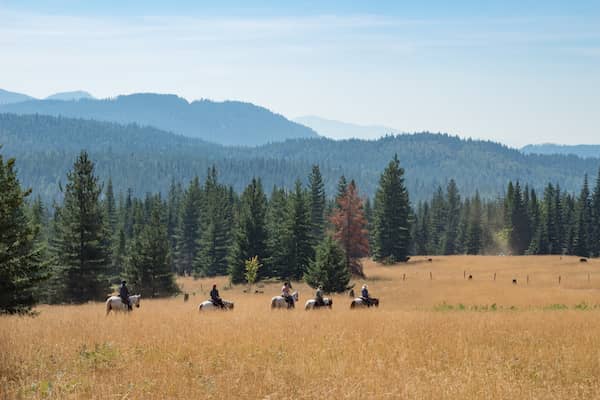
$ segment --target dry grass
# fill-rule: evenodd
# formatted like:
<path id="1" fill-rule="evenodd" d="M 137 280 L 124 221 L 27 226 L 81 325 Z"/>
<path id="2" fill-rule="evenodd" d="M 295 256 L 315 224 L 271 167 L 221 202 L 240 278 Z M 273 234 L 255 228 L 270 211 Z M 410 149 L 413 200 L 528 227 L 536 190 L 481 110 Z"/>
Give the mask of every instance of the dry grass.
<path id="1" fill-rule="evenodd" d="M 130 315 L 104 316 L 104 304 L 41 307 L 37 318 L 4 317 L 0 319 L 0 398 L 119 399 L 343 398 L 574 399 L 600 398 L 600 307 L 600 260 L 581 264 L 576 258 L 542 257 L 434 257 L 431 263 L 420 256 L 406 265 L 385 267 L 366 262 L 370 291 L 382 301 L 380 309 L 350 311 L 348 296 L 335 296 L 332 311 L 304 312 L 301 307 L 289 312 L 269 310 L 269 298 L 278 292 L 280 285 L 266 285 L 264 294 L 246 294 L 239 288 L 221 291 L 224 298 L 237 302 L 235 311 L 200 315 L 196 308 L 212 281 L 181 280 L 186 291 L 198 293 L 185 304 L 181 298 L 142 301 L 142 307 Z M 309 295 L 308 287 L 298 284 L 302 305 Z M 474 275 L 472 281 L 463 279 L 463 272 Z M 512 285 L 513 276 L 518 279 L 518 285 Z"/>

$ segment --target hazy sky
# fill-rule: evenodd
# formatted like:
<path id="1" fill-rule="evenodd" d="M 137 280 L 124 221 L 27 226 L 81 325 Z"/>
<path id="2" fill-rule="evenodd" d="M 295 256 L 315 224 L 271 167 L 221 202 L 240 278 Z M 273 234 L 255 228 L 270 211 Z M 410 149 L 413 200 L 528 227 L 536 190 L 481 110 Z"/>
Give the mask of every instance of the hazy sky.
<path id="1" fill-rule="evenodd" d="M 575 143 L 600 143 L 600 1 L 440 1 L 434 2 L 266 1 L 98 1 L 72 0 L 24 1 L 0 0 L 0 88 L 42 97 L 58 91 L 83 89 L 100 98 L 134 92 L 175 93 L 190 100 L 205 98 L 217 100 L 234 99 L 260 104 L 291 118 L 309 114 L 361 124 L 382 124 L 409 132 L 426 130 L 499 141 L 513 146 L 544 142 Z"/>

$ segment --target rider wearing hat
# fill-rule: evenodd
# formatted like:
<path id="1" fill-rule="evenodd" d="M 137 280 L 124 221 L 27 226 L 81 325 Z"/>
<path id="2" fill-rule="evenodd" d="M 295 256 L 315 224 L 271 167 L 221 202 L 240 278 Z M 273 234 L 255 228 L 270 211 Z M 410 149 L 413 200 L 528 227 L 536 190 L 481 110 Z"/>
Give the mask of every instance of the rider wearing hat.
<path id="1" fill-rule="evenodd" d="M 371 302 L 368 290 L 368 286 L 365 284 L 363 284 L 361 291 L 361 297 L 362 299 L 367 305 L 369 307 L 371 306 Z"/>
<path id="2" fill-rule="evenodd" d="M 216 306 L 220 306 L 222 308 L 226 307 L 225 306 L 221 298 L 220 297 L 218 289 L 216 284 L 214 284 L 210 293 L 211 299 L 211 300 Z"/>
<path id="3" fill-rule="evenodd" d="M 128 310 L 132 310 L 132 307 L 129 300 L 129 291 L 126 285 L 126 281 L 122 279 L 121 285 L 119 288 L 119 296 L 121 299 L 122 303 L 127 305 L 128 309 Z"/>
<path id="4" fill-rule="evenodd" d="M 316 292 L 315 297 L 316 306 L 320 307 L 325 305 L 323 297 L 323 289 L 322 285 L 319 285 Z"/>

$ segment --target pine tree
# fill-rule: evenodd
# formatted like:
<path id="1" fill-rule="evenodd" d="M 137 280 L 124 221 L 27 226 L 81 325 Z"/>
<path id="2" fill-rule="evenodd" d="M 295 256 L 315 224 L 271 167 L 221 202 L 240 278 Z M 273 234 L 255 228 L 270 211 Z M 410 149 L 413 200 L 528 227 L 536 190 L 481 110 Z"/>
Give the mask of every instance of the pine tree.
<path id="1" fill-rule="evenodd" d="M 202 232 L 198 243 L 200 249 L 194 261 L 193 268 L 195 276 L 208 276 L 225 275 L 228 271 L 228 259 L 231 240 L 233 193 L 224 186 L 220 185 L 217 180 L 217 173 L 214 165 L 209 170 L 203 193 L 203 209 L 204 221 L 202 225 Z"/>
<path id="2" fill-rule="evenodd" d="M 347 189 L 347 185 L 348 185 L 346 178 L 343 174 L 339 179 L 337 186 L 337 191 L 335 199 L 334 206 L 335 208 L 338 205 L 337 200 L 344 195 Z"/>
<path id="3" fill-rule="evenodd" d="M 468 242 L 469 229 L 470 225 L 471 209 L 471 200 L 468 198 L 466 198 L 461 208 L 460 220 L 458 230 L 458 236 L 456 244 L 457 248 L 457 254 L 463 254 L 467 253 L 469 243 Z"/>
<path id="4" fill-rule="evenodd" d="M 229 273 L 232 283 L 243 283 L 245 279 L 244 276 L 246 261 L 256 256 L 260 260 L 268 259 L 267 248 L 267 228 L 266 223 L 267 203 L 267 199 L 264 193 L 260 179 L 253 178 L 251 183 L 245 189 L 240 199 L 241 205 L 230 258 L 229 267 Z M 261 279 L 266 275 L 262 268 L 258 270 L 257 279 Z"/>
<path id="5" fill-rule="evenodd" d="M 315 288 L 321 285 L 326 293 L 336 292 L 339 293 L 346 291 L 350 288 L 349 284 L 351 276 L 350 272 L 346 266 L 344 251 L 339 245 L 331 236 L 327 235 L 326 238 L 317 246 L 315 260 L 311 261 L 304 276 L 305 282 L 311 287 Z"/>
<path id="6" fill-rule="evenodd" d="M 127 263 L 126 276 L 133 290 L 139 293 L 144 297 L 162 297 L 172 295 L 178 291 L 171 268 L 170 251 L 166 225 L 161 219 L 161 201 L 154 201 L 149 220 L 134 239 L 131 248 L 131 253 Z"/>
<path id="7" fill-rule="evenodd" d="M 574 247 L 575 255 L 582 257 L 589 257 L 590 253 L 590 243 L 592 215 L 592 210 L 587 174 L 584 176 L 584 183 L 579 197 L 577 201 L 576 213 L 577 215 L 576 224 L 575 245 Z"/>
<path id="8" fill-rule="evenodd" d="M 171 254 L 175 255 L 177 250 L 177 229 L 179 225 L 180 208 L 183 195 L 183 190 L 180 183 L 176 183 L 173 178 L 168 194 L 167 205 L 167 232 L 169 239 Z M 175 261 L 175 257 L 172 257 L 172 267 L 175 272 L 177 270 Z"/>
<path id="9" fill-rule="evenodd" d="M 442 250 L 443 254 L 448 255 L 456 254 L 457 247 L 456 242 L 458 234 L 458 229 L 460 217 L 461 205 L 460 195 L 455 181 L 451 179 L 447 187 L 445 205 L 446 203 L 446 226 L 444 232 L 444 237 L 442 241 Z"/>
<path id="10" fill-rule="evenodd" d="M 116 203 L 113 188 L 112 180 L 109 176 L 109 178 L 106 189 L 105 196 L 103 203 L 104 207 L 104 217 L 106 222 L 106 226 L 109 231 L 111 239 L 116 233 L 117 221 L 116 207 Z"/>
<path id="11" fill-rule="evenodd" d="M 424 255 L 428 253 L 429 231 L 429 206 L 428 202 L 419 202 L 417 209 L 417 214 L 415 223 L 416 225 L 415 230 L 414 241 L 415 245 L 414 248 L 415 254 Z"/>
<path id="12" fill-rule="evenodd" d="M 297 280 L 301 279 L 309 264 L 314 252 L 310 235 L 310 219 L 308 203 L 306 194 L 302 187 L 300 181 L 296 181 L 294 192 L 290 195 L 288 209 L 287 221 L 286 222 L 289 235 L 289 239 L 287 243 L 289 247 L 289 263 L 282 277 Z"/>
<path id="13" fill-rule="evenodd" d="M 514 187 L 513 193 L 513 197 L 510 202 L 509 217 L 510 222 L 509 237 L 509 246 L 513 253 L 513 254 L 520 255 L 524 254 L 529 247 L 531 241 L 530 224 L 527 211 L 528 204 L 525 204 L 523 196 L 519 182 L 517 181 Z"/>
<path id="14" fill-rule="evenodd" d="M 364 215 L 367 222 L 367 226 L 366 228 L 368 232 L 369 250 L 369 255 L 371 255 L 371 250 L 373 247 L 373 212 L 371 202 L 369 198 L 370 197 L 367 197 L 364 203 Z"/>
<path id="15" fill-rule="evenodd" d="M 269 255 L 265 261 L 263 269 L 267 269 L 266 275 L 284 278 L 289 278 L 288 266 L 290 261 L 291 237 L 289 226 L 286 222 L 288 218 L 288 198 L 284 189 L 274 187 L 272 192 L 267 211 L 266 222 L 268 234 L 267 245 L 267 251 Z"/>
<path id="16" fill-rule="evenodd" d="M 318 165 L 313 165 L 311 173 L 309 177 L 310 207 L 311 233 L 313 247 L 322 241 L 324 235 L 325 225 L 325 207 L 326 199 L 323 180 Z"/>
<path id="17" fill-rule="evenodd" d="M 399 161 L 396 154 L 381 176 L 375 198 L 374 217 L 375 243 L 374 255 L 376 260 L 388 262 L 403 261 L 408 261 L 408 251 L 410 244 L 410 234 L 409 217 L 410 209 L 408 193 L 404 184 L 404 170 L 400 168 Z"/>
<path id="18" fill-rule="evenodd" d="M 187 274 L 191 274 L 194 260 L 198 254 L 199 246 L 201 215 L 203 204 L 202 190 L 197 175 L 191 182 L 188 188 L 183 196 L 178 227 L 176 233 L 176 241 L 175 264 L 178 273 L 183 275 Z"/>
<path id="19" fill-rule="evenodd" d="M 430 240 L 428 245 L 429 249 L 429 254 L 442 254 L 444 245 L 443 241 L 445 237 L 445 231 L 447 223 L 447 207 L 442 188 L 439 185 L 431 202 L 430 217 L 429 238 Z"/>
<path id="20" fill-rule="evenodd" d="M 483 234 L 482 223 L 482 206 L 478 191 L 471 202 L 469 224 L 467 230 L 467 239 L 466 250 L 467 254 L 474 255 L 480 254 L 482 250 L 482 238 Z"/>
<path id="21" fill-rule="evenodd" d="M 593 256 L 600 257 L 600 167 L 599 169 L 595 187 L 592 196 L 591 204 L 592 224 L 592 229 L 590 241 L 591 252 Z"/>
<path id="22" fill-rule="evenodd" d="M 1 154 L 0 156 L 0 297 L 0 314 L 25 314 L 30 312 L 32 306 L 36 304 L 36 286 L 46 278 L 47 269 L 41 258 L 40 249 L 35 243 L 38 228 L 28 220 L 25 207 L 25 200 L 31 190 L 23 191 L 20 186 L 15 169 L 15 159 L 10 159 L 5 163 Z"/>
<path id="23" fill-rule="evenodd" d="M 89 158 L 87 152 L 81 152 L 74 165 L 73 170 L 67 174 L 68 182 L 65 188 L 63 205 L 60 209 L 56 235 L 52 244 L 61 271 L 63 287 L 64 300 L 71 302 L 81 302 L 104 299 L 109 290 L 108 279 L 110 260 L 109 251 L 105 234 L 103 212 L 99 199 L 101 192 L 101 188 L 94 173 L 94 165 Z"/>
<path id="24" fill-rule="evenodd" d="M 358 195 L 358 191 L 353 179 L 349 185 L 344 195 L 338 199 L 338 209 L 330 218 L 335 230 L 334 237 L 338 242 L 344 251 L 345 255 L 345 267 L 353 274 L 364 278 L 362 265 L 359 259 L 368 255 L 369 251 L 368 232 L 366 228 L 367 222 L 364 216 L 362 201 Z"/>

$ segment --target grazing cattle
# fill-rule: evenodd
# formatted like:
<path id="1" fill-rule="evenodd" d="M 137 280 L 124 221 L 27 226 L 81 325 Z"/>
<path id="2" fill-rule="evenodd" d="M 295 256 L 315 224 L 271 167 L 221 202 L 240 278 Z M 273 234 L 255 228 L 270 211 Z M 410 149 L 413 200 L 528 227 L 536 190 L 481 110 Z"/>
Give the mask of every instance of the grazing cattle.
<path id="1" fill-rule="evenodd" d="M 128 305 L 124 304 L 119 296 L 112 296 L 107 299 L 106 304 L 106 315 L 108 315 L 111 310 L 116 311 L 129 311 Z M 129 297 L 129 301 L 132 307 L 134 306 L 138 308 L 140 307 L 140 303 L 141 295 L 133 295 Z"/>
<path id="2" fill-rule="evenodd" d="M 351 309 L 360 308 L 365 308 L 369 307 L 363 298 L 359 297 L 354 299 L 351 303 L 350 307 Z M 371 305 L 377 307 L 379 306 L 379 299 L 377 298 L 370 298 L 369 300 L 371 301 Z"/>
<path id="3" fill-rule="evenodd" d="M 587 262 L 588 261 L 587 258 L 580 258 L 580 260 L 578 261 L 583 262 Z"/>
<path id="4" fill-rule="evenodd" d="M 512 284 L 516 285 L 517 283 L 517 279 L 513 279 L 512 282 Z"/>
<path id="5" fill-rule="evenodd" d="M 472 274 L 471 276 L 470 274 L 468 277 L 468 280 L 472 280 L 473 278 Z"/>
<path id="6" fill-rule="evenodd" d="M 430 258 L 429 257 L 428 262 L 432 262 L 433 260 L 434 259 Z"/>
<path id="7" fill-rule="evenodd" d="M 184 302 L 187 302 L 189 299 L 189 293 L 184 293 Z"/>
<path id="8" fill-rule="evenodd" d="M 294 308 L 295 302 L 297 302 L 299 298 L 299 293 L 296 291 L 292 293 L 291 297 L 293 298 L 294 302 L 292 303 L 288 303 L 284 297 L 280 295 L 278 296 L 273 297 L 271 301 L 271 307 L 272 309 L 279 308 Z"/>
<path id="9" fill-rule="evenodd" d="M 315 299 L 309 299 L 305 304 L 305 310 L 310 310 L 322 308 L 326 308 L 331 309 L 333 303 L 332 299 L 325 297 L 323 299 L 324 305 L 318 306 Z"/>
<path id="10" fill-rule="evenodd" d="M 224 307 L 219 306 L 214 304 L 211 300 L 207 300 L 199 304 L 198 310 L 201 311 L 206 311 L 227 310 L 233 310 L 234 308 L 234 303 L 232 302 L 223 300 L 223 303 Z"/>

